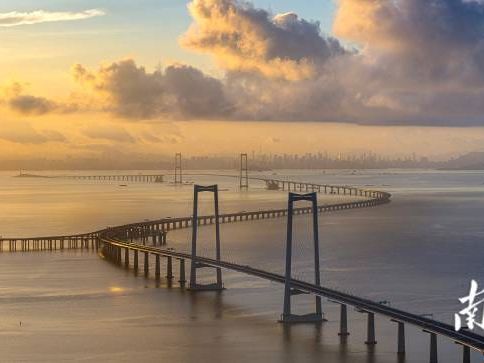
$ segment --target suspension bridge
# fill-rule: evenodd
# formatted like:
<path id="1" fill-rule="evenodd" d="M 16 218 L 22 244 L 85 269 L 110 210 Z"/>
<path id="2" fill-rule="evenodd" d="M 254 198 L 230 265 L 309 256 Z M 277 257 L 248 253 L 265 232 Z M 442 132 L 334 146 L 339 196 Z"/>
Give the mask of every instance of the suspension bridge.
<path id="1" fill-rule="evenodd" d="M 0 238 L 0 252 L 48 251 L 70 249 L 85 249 L 99 251 L 106 260 L 125 268 L 132 268 L 137 274 L 142 264 L 146 278 L 150 273 L 150 258 L 155 260 L 154 279 L 161 280 L 161 260 L 166 259 L 166 277 L 170 282 L 175 279 L 174 262 L 179 262 L 178 280 L 180 288 L 186 288 L 193 292 L 202 291 L 220 291 L 224 288 L 221 270 L 230 270 L 284 285 L 284 305 L 280 321 L 285 324 L 302 323 L 321 323 L 325 321 L 321 302 L 323 298 L 340 305 L 340 317 L 339 336 L 349 336 L 347 312 L 349 305 L 367 316 L 367 334 L 365 345 L 376 345 L 375 314 L 396 323 L 397 355 L 404 356 L 406 351 L 405 326 L 409 325 L 417 327 L 429 335 L 429 363 L 438 363 L 437 336 L 445 337 L 462 347 L 462 362 L 471 363 L 471 349 L 484 355 L 484 337 L 467 330 L 456 331 L 452 325 L 391 307 L 385 304 L 323 286 L 320 280 L 318 222 L 318 214 L 360 208 L 374 207 L 390 202 L 390 193 L 345 186 L 323 185 L 312 183 L 264 178 L 249 178 L 241 167 L 240 185 L 248 189 L 248 180 L 257 180 L 279 185 L 277 190 L 290 190 L 288 208 L 220 214 L 218 208 L 218 185 L 206 186 L 194 185 L 193 214 L 188 217 L 160 219 L 107 228 L 85 234 L 31 238 Z M 221 253 L 220 224 L 242 222 L 282 217 L 287 217 L 287 230 L 285 271 L 284 275 L 247 265 L 223 260 Z M 292 253 L 293 215 L 310 215 L 313 225 L 314 281 L 310 282 L 294 278 L 292 274 Z M 214 258 L 199 255 L 197 249 L 198 229 L 207 225 L 215 225 Z M 168 246 L 167 235 L 170 231 L 185 228 L 192 229 L 191 252 L 176 251 Z M 309 294 L 315 297 L 314 312 L 303 315 L 292 314 L 292 297 L 301 294 Z M 213 193 L 215 213 L 211 215 L 198 215 L 198 195 L 205 192 Z M 342 203 L 319 205 L 317 197 L 320 193 L 359 197 Z M 215 279 L 214 283 L 202 284 L 197 280 L 198 269 L 215 269 Z M 180 168 L 176 174 L 176 183 L 182 183 L 181 162 L 176 161 Z M 294 207 L 300 200 L 312 203 L 310 207 Z M 186 263 L 190 261 L 190 274 L 187 282 Z M 293 191 L 308 192 L 305 194 L 297 194 Z M 234 176 L 225 174 L 220 176 Z"/>

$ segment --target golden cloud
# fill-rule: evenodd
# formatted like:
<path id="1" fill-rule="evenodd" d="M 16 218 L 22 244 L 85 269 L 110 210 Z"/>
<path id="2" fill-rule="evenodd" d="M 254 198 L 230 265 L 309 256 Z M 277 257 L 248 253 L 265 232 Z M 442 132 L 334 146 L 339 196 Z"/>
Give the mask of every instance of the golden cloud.
<path id="1" fill-rule="evenodd" d="M 223 68 L 232 71 L 253 73 L 258 72 L 266 77 L 284 79 L 293 81 L 312 78 L 317 72 L 323 63 L 332 57 L 345 53 L 343 48 L 336 39 L 321 36 L 319 24 L 305 21 L 293 13 L 280 14 L 273 17 L 267 11 L 256 9 L 247 3 L 230 0 L 194 0 L 188 6 L 194 22 L 188 31 L 181 39 L 181 44 L 188 48 L 211 54 Z"/>

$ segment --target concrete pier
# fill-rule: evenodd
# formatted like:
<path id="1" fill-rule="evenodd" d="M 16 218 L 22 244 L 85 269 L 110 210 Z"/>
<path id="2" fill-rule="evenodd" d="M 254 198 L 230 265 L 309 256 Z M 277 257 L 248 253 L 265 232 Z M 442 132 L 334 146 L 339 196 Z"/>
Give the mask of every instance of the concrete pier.
<path id="1" fill-rule="evenodd" d="M 405 326 L 403 322 L 392 319 L 391 321 L 397 323 L 398 330 L 397 333 L 397 353 L 400 355 L 405 355 L 406 351 L 405 336 Z"/>
<path id="2" fill-rule="evenodd" d="M 170 280 L 174 278 L 173 273 L 172 261 L 172 257 L 167 257 L 167 273 L 166 278 Z"/>
<path id="3" fill-rule="evenodd" d="M 156 254 L 158 255 L 155 255 L 156 262 L 155 267 L 155 276 L 156 280 L 160 280 L 160 255 Z"/>
<path id="4" fill-rule="evenodd" d="M 125 268 L 129 268 L 129 248 L 126 248 L 125 251 Z"/>
<path id="5" fill-rule="evenodd" d="M 144 274 L 146 278 L 149 274 L 149 254 L 150 253 L 146 252 L 144 254 Z"/>
<path id="6" fill-rule="evenodd" d="M 340 330 L 338 334 L 340 336 L 344 336 L 342 337 L 348 336 L 351 334 L 348 332 L 347 321 L 347 305 L 345 304 L 340 304 Z"/>
<path id="7" fill-rule="evenodd" d="M 370 312 L 366 312 L 367 314 L 367 339 L 364 343 L 368 345 L 373 345 L 377 344 L 377 342 L 375 338 L 375 322 L 374 313 Z"/>
<path id="8" fill-rule="evenodd" d="M 430 353 L 429 362 L 432 363 L 438 363 L 438 354 L 437 339 L 437 335 L 433 332 L 426 330 L 422 330 L 425 332 L 429 334 L 430 336 Z"/>
<path id="9" fill-rule="evenodd" d="M 186 283 L 185 270 L 185 260 L 183 259 L 179 259 L 180 263 L 179 282 L 182 287 L 184 287 Z"/>

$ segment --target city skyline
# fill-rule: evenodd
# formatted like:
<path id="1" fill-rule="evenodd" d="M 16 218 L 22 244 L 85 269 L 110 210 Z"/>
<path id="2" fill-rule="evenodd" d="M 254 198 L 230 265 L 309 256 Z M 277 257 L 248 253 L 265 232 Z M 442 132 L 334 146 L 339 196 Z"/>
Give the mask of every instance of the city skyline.
<path id="1" fill-rule="evenodd" d="M 484 170 L 484 152 L 473 152 L 448 159 L 431 159 L 424 155 L 411 154 L 390 156 L 380 155 L 370 151 L 359 153 L 332 153 L 327 151 L 309 152 L 300 154 L 284 153 L 266 153 L 252 150 L 250 153 L 246 153 L 249 171 L 264 171 L 288 169 L 328 170 L 335 169 L 363 170 L 368 169 L 430 169 L 453 170 Z M 156 154 L 118 155 L 105 155 L 101 158 L 84 158 L 48 159 L 44 158 L 3 160 L 0 164 L 0 170 L 8 171 L 53 170 L 172 170 L 174 166 L 174 155 Z M 200 154 L 196 155 L 180 153 L 183 168 L 190 170 L 238 170 L 240 166 L 240 154 Z"/>

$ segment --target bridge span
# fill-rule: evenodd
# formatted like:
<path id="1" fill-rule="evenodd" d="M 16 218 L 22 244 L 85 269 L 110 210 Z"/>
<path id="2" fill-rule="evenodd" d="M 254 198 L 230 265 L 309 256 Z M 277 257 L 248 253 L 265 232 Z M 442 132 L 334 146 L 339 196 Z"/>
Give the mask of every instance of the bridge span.
<path id="1" fill-rule="evenodd" d="M 322 286 L 299 280 L 291 279 L 289 284 L 300 293 L 305 293 L 323 297 L 341 305 L 342 317 L 348 305 L 368 314 L 369 328 L 367 342 L 375 343 L 373 314 L 377 314 L 385 317 L 398 324 L 411 324 L 434 336 L 438 335 L 446 337 L 463 346 L 464 358 L 470 348 L 484 354 L 484 337 L 466 330 L 456 332 L 453 326 L 418 315 L 407 312 L 373 301 Z M 191 254 L 134 243 L 124 242 L 109 234 L 101 238 L 106 258 L 117 264 L 122 265 L 122 250 L 125 251 L 124 267 L 129 267 L 129 251 L 133 251 L 135 255 L 134 269 L 138 270 L 138 253 L 143 253 L 146 262 L 150 255 L 157 256 L 155 271 L 156 278 L 160 278 L 160 256 L 169 259 L 166 276 L 170 279 L 174 279 L 172 259 L 180 261 L 180 282 L 183 287 L 185 283 L 185 260 L 192 260 L 193 256 Z M 203 265 L 235 271 L 277 283 L 283 284 L 287 282 L 285 276 L 244 265 L 200 256 L 196 256 L 196 262 Z M 347 328 L 345 324 L 346 319 L 342 319 L 343 324 L 340 325 L 340 335 L 348 334 Z M 145 274 L 148 274 L 148 264 L 145 264 Z M 403 335 L 399 335 L 398 340 L 405 339 Z M 402 341 L 399 341 L 399 346 L 402 347 Z"/>
<path id="2" fill-rule="evenodd" d="M 336 185 L 320 184 L 308 182 L 280 179 L 267 176 L 244 176 L 248 180 L 264 182 L 267 185 L 268 189 L 285 191 L 314 192 L 347 196 L 356 196 L 378 198 L 385 198 L 385 192 L 378 191 L 343 185 Z M 16 177 L 55 179 L 63 179 L 97 181 L 140 182 L 143 183 L 164 183 L 166 176 L 174 176 L 174 184 L 182 184 L 181 175 L 168 173 L 166 174 L 133 174 L 85 175 L 44 175 L 20 174 Z M 221 173 L 184 173 L 183 176 L 190 176 L 195 177 L 199 176 L 232 178 L 241 179 L 240 175 Z M 248 184 L 244 187 L 248 189 Z"/>
<path id="3" fill-rule="evenodd" d="M 357 196 L 377 198 L 382 198 L 389 197 L 389 194 L 381 191 L 372 190 L 349 186 L 347 185 L 338 185 L 320 184 L 302 181 L 287 180 L 275 178 L 268 176 L 245 176 L 246 180 L 259 181 L 264 182 L 270 189 L 274 190 L 308 192 L 315 192 L 329 194 L 334 194 L 348 196 Z M 241 175 L 216 173 L 184 173 L 183 176 L 197 176 L 218 177 L 233 178 L 240 179 Z M 170 176 L 177 176 L 174 174 L 164 174 Z"/>
<path id="4" fill-rule="evenodd" d="M 98 240 L 100 235 L 110 228 L 108 228 L 82 234 L 38 237 L 0 237 L 0 252 L 5 251 L 14 252 L 43 251 L 71 249 L 97 249 L 99 244 Z M 355 196 L 360 199 L 346 202 L 327 204 L 318 206 L 318 212 L 322 213 L 359 208 L 373 207 L 390 202 L 391 195 L 385 192 L 368 190 L 343 186 L 335 186 L 321 185 L 310 183 L 292 182 L 284 181 L 298 187 L 297 190 L 306 190 L 317 191 L 327 194 L 332 190 L 337 195 L 341 195 L 346 197 Z M 192 227 L 192 217 L 179 217 L 177 218 L 163 218 L 155 220 L 127 224 L 115 228 L 124 228 L 126 232 L 126 238 L 133 240 L 140 237 L 146 239 L 150 238 L 165 242 L 167 231 Z M 219 223 L 229 223 L 272 218 L 279 218 L 287 215 L 287 209 L 269 209 L 265 210 L 249 211 L 223 214 L 219 215 Z M 198 225 L 215 224 L 215 216 L 198 216 Z M 294 214 L 306 214 L 312 211 L 311 207 L 295 208 Z M 204 175 L 228 177 L 237 177 L 233 175 L 193 174 L 194 175 Z M 267 181 L 262 178 L 253 178 L 258 180 Z"/>
<path id="5" fill-rule="evenodd" d="M 125 175 L 112 174 L 108 175 L 74 175 L 60 176 L 56 178 L 70 179 L 81 180 L 86 180 L 109 181 L 123 181 L 130 182 L 153 183 L 163 183 L 164 179 L 164 175 L 160 174 L 129 174 Z"/>

